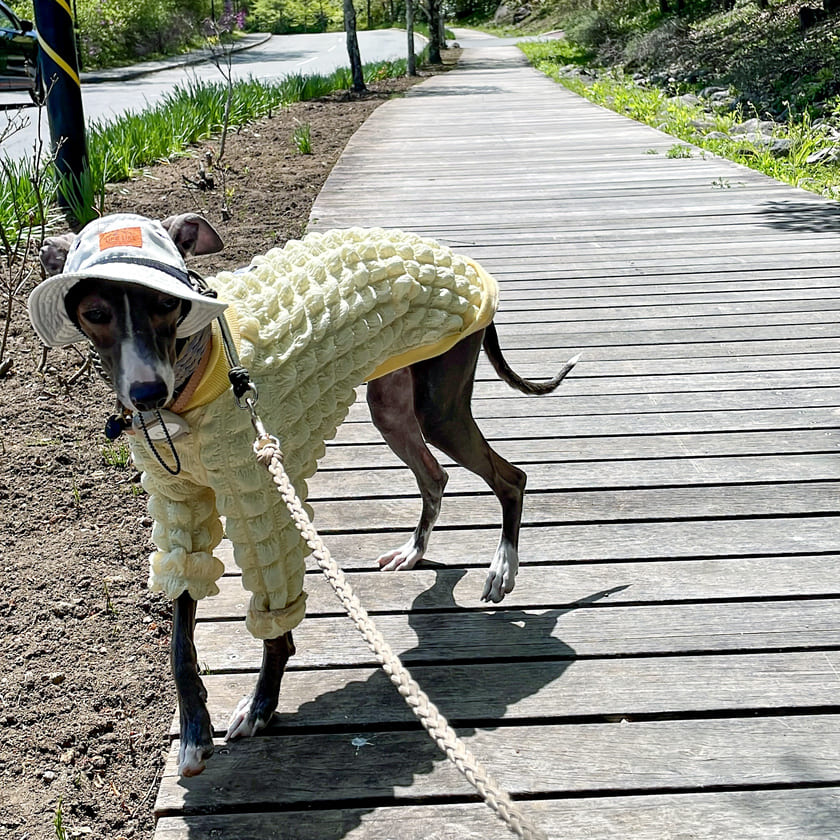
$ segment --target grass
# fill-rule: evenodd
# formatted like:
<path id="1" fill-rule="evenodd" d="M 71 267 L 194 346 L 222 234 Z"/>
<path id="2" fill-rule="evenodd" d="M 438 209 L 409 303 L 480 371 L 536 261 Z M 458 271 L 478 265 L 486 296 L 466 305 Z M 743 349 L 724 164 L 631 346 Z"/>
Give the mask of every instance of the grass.
<path id="1" fill-rule="evenodd" d="M 123 442 L 113 442 L 109 441 L 101 447 L 100 451 L 106 465 L 120 469 L 125 469 L 129 466 L 131 459 L 131 453 L 128 444 Z"/>
<path id="2" fill-rule="evenodd" d="M 296 149 L 299 154 L 312 154 L 311 133 L 311 127 L 309 123 L 297 123 L 293 131 L 292 138 L 293 143 Z"/>
<path id="3" fill-rule="evenodd" d="M 228 87 L 222 82 L 191 81 L 176 88 L 154 107 L 127 114 L 114 120 L 94 122 L 88 133 L 89 169 L 79 184 L 62 183 L 53 166 L 48 166 L 42 179 L 48 204 L 45 221 L 48 227 L 56 228 L 63 218 L 52 206 L 59 193 L 81 195 L 81 202 L 70 202 L 73 215 L 83 223 L 97 216 L 101 209 L 106 184 L 128 180 L 145 166 L 186 154 L 190 145 L 220 133 Z M 337 90 L 348 90 L 353 86 L 350 68 L 340 68 L 328 75 L 292 75 L 272 83 L 248 79 L 234 84 L 230 118 L 231 127 L 240 126 L 265 117 L 296 102 L 319 98 Z M 0 222 L 12 242 L 26 223 L 39 224 L 41 220 L 31 185 L 35 175 L 31 161 L 26 160 L 7 165 L 0 183 Z M 363 69 L 366 84 L 406 75 L 407 61 L 401 60 L 367 63 Z"/>
<path id="4" fill-rule="evenodd" d="M 595 81 L 585 81 L 577 74 L 566 72 L 565 66 L 586 64 L 586 52 L 562 41 L 519 44 L 536 68 L 574 92 L 600 105 L 661 130 L 684 142 L 752 168 L 778 180 L 832 198 L 840 198 L 840 163 L 808 163 L 809 157 L 829 144 L 829 124 L 813 124 L 807 112 L 778 124 L 773 138 L 789 141 L 789 152 L 779 156 L 756 142 L 730 137 L 733 128 L 754 115 L 740 112 L 710 112 L 702 104 L 692 105 L 671 97 L 660 88 L 639 86 L 627 75 L 615 69 L 599 73 Z M 676 144 L 668 153 L 668 157 L 688 157 L 687 147 Z"/>

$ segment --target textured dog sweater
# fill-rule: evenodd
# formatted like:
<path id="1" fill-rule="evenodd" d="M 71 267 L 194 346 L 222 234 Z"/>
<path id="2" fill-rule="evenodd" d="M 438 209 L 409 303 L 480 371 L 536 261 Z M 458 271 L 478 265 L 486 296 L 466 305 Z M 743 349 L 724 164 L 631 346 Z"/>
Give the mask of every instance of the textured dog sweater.
<path id="1" fill-rule="evenodd" d="M 219 274 L 208 282 L 234 310 L 233 325 L 238 328 L 240 358 L 259 390 L 258 410 L 268 431 L 280 439 L 285 455 L 285 467 L 301 499 L 306 500 L 306 482 L 356 397 L 354 389 L 361 383 L 446 351 L 462 338 L 487 326 L 496 312 L 497 283 L 477 265 L 433 241 L 399 231 L 349 229 L 312 234 L 255 258 L 247 269 Z M 273 638 L 295 627 L 304 616 L 305 546 L 267 472 L 255 462 L 250 414 L 235 405 L 215 335 L 212 359 L 191 403 L 181 413 L 192 431 L 174 442 L 183 467 L 176 477 L 163 470 L 141 435 L 133 435 L 132 446 L 155 522 L 149 586 L 175 599 L 186 590 L 196 600 L 215 593 L 224 565 L 211 553 L 222 537 L 221 513 L 247 590 L 253 593 L 246 620 L 249 631 L 258 638 Z M 165 458 L 167 447 L 157 446 Z"/>

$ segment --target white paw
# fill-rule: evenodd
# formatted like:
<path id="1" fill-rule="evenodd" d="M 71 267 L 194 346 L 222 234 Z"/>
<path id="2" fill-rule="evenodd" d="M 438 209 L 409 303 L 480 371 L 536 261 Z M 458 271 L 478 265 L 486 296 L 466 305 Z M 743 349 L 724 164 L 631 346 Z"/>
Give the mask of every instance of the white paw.
<path id="1" fill-rule="evenodd" d="M 519 564 L 518 553 L 514 547 L 502 541 L 498 547 L 487 576 L 481 598 L 484 601 L 501 602 L 506 594 L 512 591 L 515 585 L 515 580 Z"/>
<path id="2" fill-rule="evenodd" d="M 423 552 L 415 543 L 413 538 L 399 548 L 382 555 L 376 560 L 382 571 L 409 570 L 413 568 L 423 557 Z"/>
<path id="3" fill-rule="evenodd" d="M 197 745 L 186 745 L 182 742 L 179 752 L 179 757 L 178 772 L 180 776 L 189 777 L 199 775 L 206 768 L 206 759 L 209 758 L 213 751 L 212 747 L 208 748 Z"/>
<path id="4" fill-rule="evenodd" d="M 264 728 L 269 722 L 261 718 L 251 719 L 250 712 L 254 696 L 250 695 L 241 700 L 229 719 L 227 731 L 224 737 L 225 742 L 242 737 L 251 737 Z"/>

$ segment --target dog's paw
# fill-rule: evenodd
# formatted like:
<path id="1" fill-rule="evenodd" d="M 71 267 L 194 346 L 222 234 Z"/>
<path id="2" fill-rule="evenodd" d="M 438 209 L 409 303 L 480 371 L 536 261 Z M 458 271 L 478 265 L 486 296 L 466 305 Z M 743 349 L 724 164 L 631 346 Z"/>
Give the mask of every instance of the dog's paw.
<path id="1" fill-rule="evenodd" d="M 207 759 L 212 755 L 214 748 L 212 743 L 206 744 L 189 744 L 182 742 L 179 752 L 179 757 L 178 772 L 180 776 L 189 777 L 199 775 L 205 768 Z"/>
<path id="2" fill-rule="evenodd" d="M 482 601 L 498 603 L 502 601 L 505 596 L 514 589 L 516 577 L 519 565 L 518 553 L 514 547 L 501 542 L 488 572 L 481 598 Z"/>
<path id="3" fill-rule="evenodd" d="M 227 731 L 224 737 L 225 742 L 242 737 L 251 737 L 267 726 L 268 720 L 253 711 L 254 695 L 249 695 L 241 700 L 229 719 Z"/>
<path id="4" fill-rule="evenodd" d="M 423 557 L 423 551 L 416 545 L 414 540 L 412 539 L 399 548 L 386 553 L 380 556 L 377 561 L 381 571 L 400 571 L 412 569 Z"/>

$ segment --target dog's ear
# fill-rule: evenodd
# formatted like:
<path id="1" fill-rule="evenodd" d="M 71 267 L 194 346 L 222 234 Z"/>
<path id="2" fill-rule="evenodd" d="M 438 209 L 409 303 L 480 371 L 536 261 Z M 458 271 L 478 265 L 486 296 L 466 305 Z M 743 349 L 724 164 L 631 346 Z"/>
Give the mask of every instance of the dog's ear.
<path id="1" fill-rule="evenodd" d="M 68 253 L 76 238 L 75 233 L 67 233 L 56 236 L 52 236 L 45 238 L 39 252 L 39 257 L 45 276 L 49 277 L 62 272 Z"/>
<path id="2" fill-rule="evenodd" d="M 224 248 L 223 243 L 218 233 L 206 219 L 196 213 L 187 213 L 166 218 L 160 222 L 166 230 L 181 253 L 183 257 L 219 252 Z"/>

